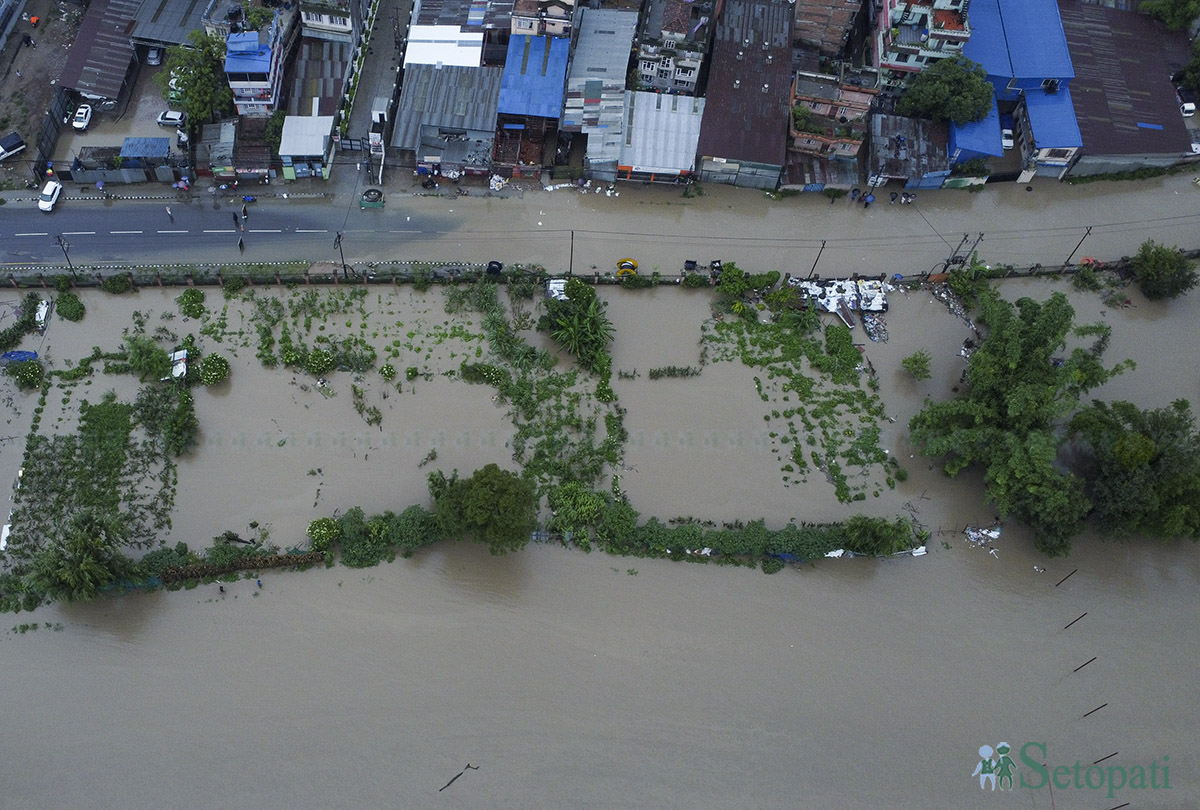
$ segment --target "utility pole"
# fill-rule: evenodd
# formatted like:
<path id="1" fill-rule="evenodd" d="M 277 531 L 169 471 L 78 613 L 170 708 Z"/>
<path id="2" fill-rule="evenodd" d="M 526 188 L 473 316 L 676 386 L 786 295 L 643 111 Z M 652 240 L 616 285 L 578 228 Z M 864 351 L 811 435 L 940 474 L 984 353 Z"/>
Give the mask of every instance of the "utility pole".
<path id="1" fill-rule="evenodd" d="M 71 272 L 74 279 L 77 280 L 77 276 L 69 256 L 69 252 L 70 244 L 61 234 L 56 237 L 56 243 L 62 250 Z"/>
<path id="2" fill-rule="evenodd" d="M 338 248 L 341 260 L 342 274 L 343 280 L 348 278 L 347 270 L 342 247 L 343 235 L 343 231 L 337 231 L 334 246 Z"/>
<path id="3" fill-rule="evenodd" d="M 1083 236 L 1079 241 L 1079 242 L 1071 252 L 1067 258 L 1063 265 L 1065 267 L 1070 265 L 1072 258 L 1082 245 L 1084 241 L 1091 233 L 1093 226 L 1087 226 Z"/>
<path id="4" fill-rule="evenodd" d="M 959 244 L 952 252 L 946 262 L 947 269 L 954 267 L 963 266 L 974 252 L 985 235 L 981 232 L 977 236 L 973 244 L 964 253 L 962 250 L 970 238 L 969 234 L 964 234 Z"/>
<path id="5" fill-rule="evenodd" d="M 807 277 L 810 280 L 815 272 L 815 271 L 820 259 L 823 252 L 826 246 L 826 240 L 822 240 L 822 243 L 812 267 Z"/>
<path id="6" fill-rule="evenodd" d="M 570 242 L 569 265 L 569 275 L 573 275 L 573 256 L 574 240 L 575 232 L 573 228 L 570 232 Z"/>

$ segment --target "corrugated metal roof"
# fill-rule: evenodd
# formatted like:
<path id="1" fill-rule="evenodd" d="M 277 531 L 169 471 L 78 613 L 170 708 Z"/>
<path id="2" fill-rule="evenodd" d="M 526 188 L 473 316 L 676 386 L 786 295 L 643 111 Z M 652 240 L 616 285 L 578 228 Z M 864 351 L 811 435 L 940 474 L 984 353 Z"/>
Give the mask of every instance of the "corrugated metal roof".
<path id="1" fill-rule="evenodd" d="M 433 24 L 461 26 L 463 30 L 506 29 L 510 26 L 513 4 L 513 0 L 421 0 L 413 23 L 422 25 Z"/>
<path id="2" fill-rule="evenodd" d="M 67 88 L 109 99 L 118 99 L 134 57 L 134 50 L 128 35 L 141 0 L 94 0 L 85 13 L 78 33 L 67 56 L 67 60 L 58 78 L 58 84 Z"/>
<path id="3" fill-rule="evenodd" d="M 497 111 L 504 114 L 534 116 L 557 119 L 561 114 L 570 41 L 566 38 L 548 37 L 513 36 L 509 42 L 506 62 L 503 71 Z"/>
<path id="4" fill-rule="evenodd" d="M 637 12 L 589 9 L 583 10 L 578 28 L 579 35 L 568 76 L 561 128 L 570 131 L 588 133 L 586 158 L 593 163 L 616 163 L 620 157 L 623 140 L 626 83 L 628 64 L 638 20 Z"/>
<path id="5" fill-rule="evenodd" d="M 124 139 L 120 154 L 121 158 L 155 158 L 166 159 L 170 150 L 170 139 L 166 137 L 129 137 Z"/>
<path id="6" fill-rule="evenodd" d="M 951 154 L 958 149 L 968 150 L 972 152 L 994 156 L 1002 156 L 1001 129 L 998 108 L 993 98 L 993 104 L 986 117 L 979 121 L 962 124 L 951 123 L 949 127 L 949 143 Z"/>
<path id="7" fill-rule="evenodd" d="M 289 116 L 284 119 L 278 153 L 282 156 L 303 156 L 308 157 L 323 156 L 326 152 L 327 143 L 333 131 L 334 116 Z"/>
<path id="8" fill-rule="evenodd" d="M 573 83 L 599 78 L 606 88 L 619 84 L 623 92 L 626 79 L 630 53 L 638 22 L 638 12 L 589 9 L 583 10 L 579 25 L 579 35 L 568 79 Z"/>
<path id="9" fill-rule="evenodd" d="M 884 114 L 877 114 L 871 117 L 872 136 L 869 173 L 887 178 L 904 179 L 918 179 L 932 173 L 945 172 L 949 169 L 947 153 L 948 129 L 944 123 Z"/>
<path id="10" fill-rule="evenodd" d="M 1085 153 L 1105 155 L 1180 154 L 1190 152 L 1190 137 L 1168 76 L 1189 60 L 1190 52 L 1185 34 L 1169 31 L 1163 23 L 1146 15 L 1067 0 L 1060 0 L 1059 9 L 1077 73 L 1071 84 L 1071 96 Z M 1148 128 L 1140 124 L 1160 125 L 1161 129 Z"/>
<path id="11" fill-rule="evenodd" d="M 391 146 L 401 149 L 415 150 L 419 142 L 422 125 L 457 129 L 495 132 L 502 70 L 500 68 L 455 66 L 413 65 L 406 69 Z"/>
<path id="12" fill-rule="evenodd" d="M 693 170 L 706 99 L 686 96 L 627 91 L 626 96 L 627 123 L 624 142 L 621 152 L 620 165 L 633 167 L 637 171 L 675 173 Z"/>
<path id="13" fill-rule="evenodd" d="M 1027 92 L 1024 97 L 1034 141 L 1038 149 L 1053 148 L 1076 148 L 1082 146 L 1082 140 L 1072 101 L 1072 95 L 1069 88 L 1064 87 L 1056 93 L 1046 93 L 1038 91 Z"/>
<path id="14" fill-rule="evenodd" d="M 778 0 L 729 0 L 717 25 L 707 90 L 707 104 L 698 146 L 699 155 L 780 166 L 784 165 L 788 133 L 791 74 L 791 52 L 792 6 Z"/>
<path id="15" fill-rule="evenodd" d="M 160 44 L 179 44 L 186 41 L 191 31 L 203 27 L 202 18 L 208 4 L 208 0 L 157 0 L 157 2 L 140 2 L 132 35 L 133 41 Z"/>
<path id="16" fill-rule="evenodd" d="M 1003 0 L 972 0 L 969 13 L 972 35 L 964 49 L 965 56 L 984 66 L 989 75 L 1023 79 L 1071 79 L 1074 73 L 1056 0 Z"/>

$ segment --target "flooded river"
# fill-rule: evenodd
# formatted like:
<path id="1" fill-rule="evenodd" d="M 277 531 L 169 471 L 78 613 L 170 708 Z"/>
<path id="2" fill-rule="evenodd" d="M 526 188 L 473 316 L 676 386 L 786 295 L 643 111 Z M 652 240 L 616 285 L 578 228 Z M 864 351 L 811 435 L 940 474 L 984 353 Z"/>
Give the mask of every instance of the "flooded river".
<path id="1" fill-rule="evenodd" d="M 1200 555 L 1194 546 L 1116 546 L 1083 539 L 1066 561 L 1037 556 L 1022 530 L 1006 527 L 993 556 L 962 541 L 961 525 L 991 520 L 977 475 L 948 481 L 907 446 L 905 424 L 926 396 L 947 397 L 963 366 L 955 351 L 968 331 L 926 293 L 896 294 L 888 317 L 891 343 L 867 346 L 889 414 L 883 444 L 911 470 L 909 480 L 860 505 L 876 515 L 911 514 L 935 533 L 926 557 L 891 560 L 827 560 L 769 577 L 750 570 L 613 557 L 539 545 L 500 559 L 467 544 L 441 545 L 411 559 L 360 572 L 342 568 L 265 575 L 260 589 L 253 580 L 129 597 L 10 616 L 0 638 L 0 794 L 3 807 L 170 807 L 759 808 L 1112 808 L 1193 808 L 1200 804 L 1200 776 L 1191 753 L 1200 719 L 1193 693 L 1200 596 Z M 238 348 L 229 386 L 197 395 L 203 445 L 180 469 L 172 541 L 202 539 L 259 521 L 283 547 L 299 541 L 309 519 L 357 504 L 371 512 L 424 500 L 424 459 L 436 447 L 438 468 L 469 471 L 491 460 L 509 467 L 511 426 L 485 388 L 452 383 L 438 376 L 463 358 L 448 342 L 438 353 L 405 348 L 396 365 L 420 364 L 431 376 L 384 399 L 382 386 L 368 382 L 366 398 L 384 411 L 380 427 L 367 426 L 352 407 L 348 375 L 332 375 L 333 397 L 282 371 L 263 371 L 250 348 Z M 613 367 L 643 376 L 614 382 L 630 433 L 623 482 L 643 516 L 833 520 L 849 514 L 822 480 L 786 487 L 763 439 L 763 407 L 747 367 L 712 362 L 696 380 L 647 380 L 649 367 L 697 364 L 707 294 L 662 288 L 637 294 L 606 291 L 617 332 Z M 1088 296 L 1073 295 L 1081 321 L 1105 319 L 1115 326 L 1109 360 L 1132 357 L 1139 366 L 1098 393 L 1159 407 L 1180 396 L 1197 403 L 1198 363 L 1186 346 L 1200 298 L 1107 311 Z M 1169 766 L 1170 790 L 1041 788 L 999 796 L 978 786 L 979 748 L 1044 742 L 1047 765 Z M 89 315 L 79 326 L 56 321 L 40 349 L 58 364 L 116 342 L 134 307 L 155 317 L 173 307 L 169 295 L 147 290 L 130 300 L 88 296 Z M 371 328 L 428 329 L 443 320 L 435 289 L 425 298 L 401 290 Z M 899 359 L 921 348 L 934 353 L 934 378 L 917 384 L 898 370 Z M 6 433 L 23 436 L 33 406 L 5 384 L 12 403 Z M 0 445 L 4 476 L 16 475 L 21 442 Z M 1047 282 L 1019 282 L 1004 294 L 1047 294 Z M 42 425 L 56 423 L 53 394 Z M 1020 774 L 1036 783 L 1037 772 L 1019 761 Z M 79 396 L 99 397 L 103 381 Z"/>

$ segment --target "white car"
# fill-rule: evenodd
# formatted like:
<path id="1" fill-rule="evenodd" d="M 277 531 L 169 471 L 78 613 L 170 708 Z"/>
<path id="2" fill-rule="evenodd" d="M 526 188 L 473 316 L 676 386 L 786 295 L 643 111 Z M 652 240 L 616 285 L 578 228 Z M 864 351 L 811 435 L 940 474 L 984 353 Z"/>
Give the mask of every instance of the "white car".
<path id="1" fill-rule="evenodd" d="M 157 66 L 161 65 L 163 56 L 162 49 L 158 48 L 152 48 L 148 50 L 147 59 L 147 66 Z"/>
<path id="2" fill-rule="evenodd" d="M 1009 150 L 1013 148 L 1015 144 L 1015 139 L 1013 130 L 1009 128 L 1004 128 L 1001 133 L 1002 143 L 1002 148 L 1005 150 Z"/>
<path id="3" fill-rule="evenodd" d="M 38 206 L 41 211 L 46 212 L 52 212 L 62 192 L 63 188 L 62 184 L 54 180 L 49 180 L 44 186 L 38 201 Z"/>
<path id="4" fill-rule="evenodd" d="M 182 127 L 186 120 L 186 113 L 177 111 L 167 110 L 160 114 L 157 119 L 157 125 L 165 127 Z"/>
<path id="5" fill-rule="evenodd" d="M 72 122 L 73 128 L 79 131 L 86 131 L 92 119 L 93 114 L 93 110 L 91 106 L 87 104 L 82 104 L 76 110 Z"/>

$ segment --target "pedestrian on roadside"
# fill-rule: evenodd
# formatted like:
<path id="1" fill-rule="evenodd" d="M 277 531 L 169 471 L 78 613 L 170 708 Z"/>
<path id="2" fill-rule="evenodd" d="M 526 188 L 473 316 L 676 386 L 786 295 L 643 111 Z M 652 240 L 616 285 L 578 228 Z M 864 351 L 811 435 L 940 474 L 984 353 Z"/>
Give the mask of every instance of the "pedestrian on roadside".
<path id="1" fill-rule="evenodd" d="M 170 207 L 166 205 L 165 210 L 167 215 L 171 223 L 174 224 L 174 219 L 172 211 Z"/>
<path id="2" fill-rule="evenodd" d="M 257 579 L 256 582 L 258 587 L 261 588 L 262 586 L 262 584 L 261 579 Z"/>
<path id="3" fill-rule="evenodd" d="M 889 204 L 895 204 L 899 195 L 894 191 L 890 193 Z"/>
<path id="4" fill-rule="evenodd" d="M 248 218 L 248 208 L 246 204 L 243 204 L 241 214 L 243 220 Z"/>

